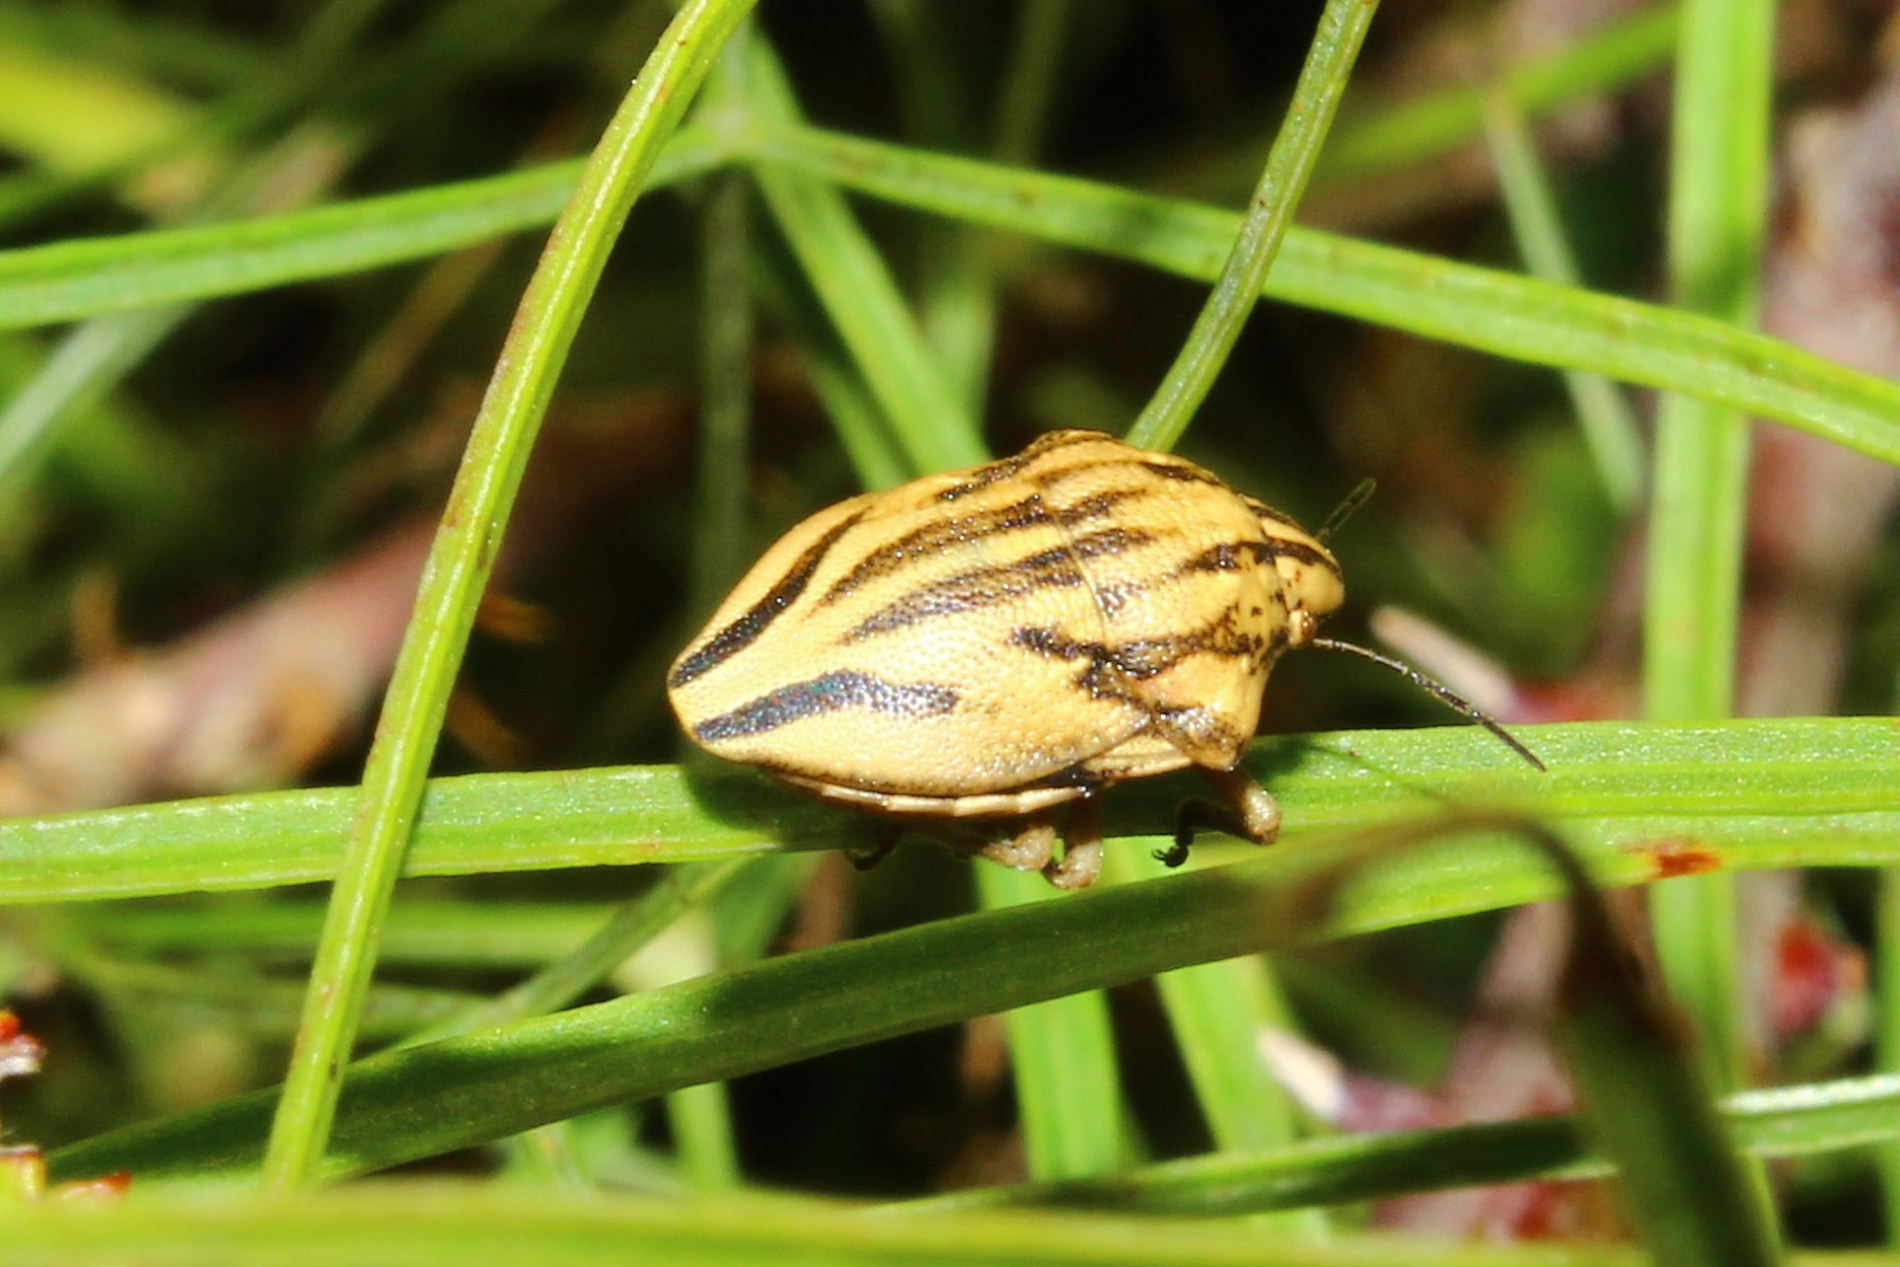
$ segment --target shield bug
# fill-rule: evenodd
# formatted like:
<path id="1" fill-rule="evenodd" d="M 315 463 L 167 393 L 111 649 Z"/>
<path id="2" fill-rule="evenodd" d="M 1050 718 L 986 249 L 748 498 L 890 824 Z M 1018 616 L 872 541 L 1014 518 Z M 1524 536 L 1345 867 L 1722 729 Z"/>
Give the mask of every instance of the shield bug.
<path id="1" fill-rule="evenodd" d="M 766 551 L 670 668 L 669 699 L 688 734 L 715 755 L 759 767 L 825 798 L 940 828 L 955 820 L 980 820 L 975 851 L 1010 866 L 1039 869 L 1060 888 L 1090 884 L 1100 867 L 1101 833 L 1095 794 L 1110 784 L 1195 766 L 1214 784 L 1221 802 L 1187 801 L 1165 862 L 1184 861 L 1195 827 L 1215 826 L 1265 845 L 1277 835 L 1280 813 L 1272 797 L 1238 767 L 1257 725 L 1267 673 L 1283 650 L 1316 644 L 1317 625 L 1343 601 L 1341 570 L 1321 538 L 1185 459 L 1135 448 L 1101 432 L 1049 432 L 1012 457 L 849 499 L 806 519 Z M 1057 860 L 1054 810 L 1068 806 L 1067 846 Z"/>

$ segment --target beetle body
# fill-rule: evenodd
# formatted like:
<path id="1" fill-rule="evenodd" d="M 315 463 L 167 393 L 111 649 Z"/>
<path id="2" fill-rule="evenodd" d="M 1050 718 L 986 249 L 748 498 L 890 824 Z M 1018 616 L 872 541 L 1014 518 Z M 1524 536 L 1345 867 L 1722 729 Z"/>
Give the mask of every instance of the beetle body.
<path id="1" fill-rule="evenodd" d="M 1322 544 L 1295 524 L 1186 460 L 1136 449 L 1100 432 L 1046 433 L 1017 456 L 850 499 L 810 517 L 779 540 L 748 573 L 671 667 L 668 693 L 681 722 L 697 742 L 719 756 L 760 767 L 829 798 L 891 813 L 960 818 L 1034 814 L 1122 780 L 1193 766 L 1232 771 L 1256 728 L 1267 672 L 1281 651 L 1304 642 L 1344 595 L 1337 564 Z"/>

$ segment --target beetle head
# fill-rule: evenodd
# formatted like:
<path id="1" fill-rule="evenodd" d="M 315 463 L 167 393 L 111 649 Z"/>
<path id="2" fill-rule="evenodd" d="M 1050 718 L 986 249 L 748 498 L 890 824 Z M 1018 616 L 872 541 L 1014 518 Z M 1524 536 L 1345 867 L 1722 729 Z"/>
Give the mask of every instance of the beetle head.
<path id="1" fill-rule="evenodd" d="M 1282 527 L 1276 533 L 1274 563 L 1280 579 L 1282 596 L 1289 612 L 1288 646 L 1296 648 L 1311 642 L 1321 621 L 1339 608 L 1344 600 L 1343 580 L 1337 561 L 1324 545 L 1309 537 L 1289 538 Z"/>

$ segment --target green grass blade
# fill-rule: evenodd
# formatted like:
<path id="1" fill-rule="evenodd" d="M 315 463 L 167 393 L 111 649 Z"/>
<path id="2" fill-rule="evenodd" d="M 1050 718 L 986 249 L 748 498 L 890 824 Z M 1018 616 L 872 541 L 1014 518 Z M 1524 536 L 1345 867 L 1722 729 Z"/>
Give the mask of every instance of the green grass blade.
<path id="1" fill-rule="evenodd" d="M 765 200 L 882 409 L 911 464 L 921 472 L 972 465 L 986 458 L 976 420 L 961 407 L 937 368 L 895 280 L 838 191 L 826 182 L 780 168 L 764 168 L 757 173 Z M 800 113 L 783 70 L 762 38 L 751 43 L 746 99 L 752 116 L 772 127 L 795 126 Z"/>
<path id="2" fill-rule="evenodd" d="M 1691 0 L 1687 9 L 1676 96 L 1669 219 L 1671 288 L 1682 307 L 1745 327 L 1754 323 L 1766 209 L 1774 5 L 1767 1 Z M 1747 422 L 1739 412 L 1697 397 L 1670 394 L 1660 404 L 1655 502 L 1650 529 L 1645 648 L 1645 700 L 1648 714 L 1670 720 L 1715 718 L 1731 713 L 1748 444 Z"/>
<path id="3" fill-rule="evenodd" d="M 324 1175 L 359 1173 L 501 1136 L 600 1107 L 774 1066 L 855 1045 L 1196 964 L 1549 898 L 1562 887 L 1512 836 L 1479 830 L 1375 859 L 1322 911 L 1313 909 L 1313 885 L 1364 850 L 1352 839 L 1289 839 L 1236 864 L 956 918 L 774 959 L 642 994 L 360 1062 L 352 1068 Z M 1832 772 L 1784 761 L 1783 775 L 1837 805 L 1813 819 L 1777 814 L 1764 838 L 1729 832 L 1716 817 L 1644 817 L 1604 824 L 1553 814 L 1596 885 L 1646 883 L 1681 870 L 1889 862 L 1900 830 L 1891 723 L 1855 794 Z M 275 1093 L 266 1091 L 193 1113 L 96 1138 L 60 1153 L 69 1174 L 129 1168 L 156 1175 L 254 1166 Z M 1659 796 L 1641 767 L 1611 759 L 1592 772 L 1596 798 Z M 1367 736 L 1354 736 L 1326 761 L 1388 791 L 1406 774 L 1367 761 Z M 1724 773 L 1701 783 L 1705 808 L 1739 800 L 1732 812 L 1747 815 L 1749 781 Z M 1489 804 L 1525 783 L 1487 744 L 1485 770 L 1499 787 Z M 1554 727 L 1536 738 L 1557 780 L 1566 749 Z M 1887 808 L 1867 815 L 1850 812 L 1868 801 Z"/>
<path id="4" fill-rule="evenodd" d="M 573 952 L 621 909 L 617 904 L 592 902 L 470 901 L 417 896 L 395 906 L 386 925 L 381 960 L 413 966 L 536 969 Z M 320 931 L 324 910 L 321 901 L 273 896 L 269 901 L 228 902 L 215 897 L 203 901 L 69 906 L 64 913 L 89 939 L 120 953 L 149 958 L 189 952 L 229 952 L 281 962 L 308 962 Z"/>
<path id="5" fill-rule="evenodd" d="M 1535 137 L 1512 97 L 1494 85 L 1484 91 L 1485 131 L 1518 248 L 1536 278 L 1573 287 L 1579 283 L 1579 272 L 1570 250 L 1550 186 L 1537 154 Z M 1616 385 L 1600 374 L 1570 369 L 1563 376 L 1589 450 L 1611 504 L 1626 515 L 1637 507 L 1645 482 L 1643 440 L 1634 412 Z"/>
<path id="6" fill-rule="evenodd" d="M 1288 1030 L 1295 1028 L 1269 959 L 1250 955 L 1163 973 L 1155 979 L 1178 1049 L 1216 1148 L 1222 1152 L 1252 1154 L 1293 1145 L 1299 1136 L 1298 1114 L 1289 1095 L 1268 1069 L 1261 1055 L 1260 1038 L 1271 1029 Z M 1166 873 L 1158 860 L 1126 849 L 1113 851 L 1105 861 L 1105 874 L 1119 883 Z M 1275 1215 L 1263 1225 L 1281 1233 L 1317 1238 L 1327 1235 L 1328 1224 L 1322 1212 Z"/>
<path id="7" fill-rule="evenodd" d="M 548 225 L 573 194 L 581 163 L 567 160 L 513 173 L 250 220 L 61 242 L 0 252 L 0 328 L 22 328 L 236 294 L 431 257 L 525 229 Z M 655 168 L 648 187 L 668 186 L 719 165 L 724 155 L 711 136 L 697 128 L 679 132 Z"/>
<path id="8" fill-rule="evenodd" d="M 473 429 L 439 534 L 428 559 L 365 769 L 360 808 L 346 849 L 310 981 L 307 1006 L 272 1134 L 265 1175 L 268 1186 L 279 1189 L 310 1179 L 322 1154 L 362 998 L 372 974 L 376 939 L 420 804 L 449 693 L 532 443 L 566 354 L 615 238 L 658 155 L 726 37 L 751 8 L 751 0 L 705 0 L 685 7 L 656 48 L 581 174 L 573 200 L 562 214 L 527 290 Z"/>
<path id="9" fill-rule="evenodd" d="M 697 430 L 697 487 L 689 611 L 696 620 L 710 613 L 747 566 L 747 537 L 734 529 L 747 522 L 752 398 L 754 307 L 748 280 L 752 250 L 750 182 L 741 171 L 723 171 L 712 178 L 700 222 L 700 418 Z M 678 1089 L 666 1097 L 666 1111 L 681 1174 L 698 1190 L 738 1187 L 741 1177 L 726 1086 L 719 1083 Z M 742 68 L 751 25 L 736 31 L 707 91 L 709 107 L 743 105 Z M 601 980 L 651 934 L 633 928 L 604 931 L 602 953 L 575 978 Z M 723 884 L 744 864 L 729 862 L 693 866 L 675 874 Z M 717 956 L 706 928 L 691 931 L 709 972 Z M 576 992 L 535 1011 L 552 1011 L 579 996 Z"/>
<path id="10" fill-rule="evenodd" d="M 1741 866 L 1900 863 L 1900 795 L 1891 776 L 1900 758 L 1900 731 L 1892 718 L 1793 720 L 1747 719 L 1699 726 L 1603 722 L 1527 726 L 1519 733 L 1551 766 L 1539 776 L 1479 729 L 1459 726 L 1282 737 L 1255 743 L 1245 765 L 1271 788 L 1286 810 L 1285 840 L 1396 821 L 1463 803 L 1508 803 L 1558 823 L 1568 838 L 1627 861 L 1687 874 L 1704 861 L 1701 844 Z M 442 875 L 706 860 L 837 846 L 859 838 L 864 820 L 787 792 L 743 771 L 701 776 L 661 766 L 468 776 L 432 780 L 404 868 L 408 875 Z M 353 806 L 352 789 L 314 789 L 221 797 L 0 821 L 0 890 L 12 904 L 267 887 L 332 877 Z M 1106 799 L 1111 835 L 1164 833 L 1186 782 L 1163 778 L 1129 785 Z M 1211 839 L 1200 848 L 1210 856 L 1234 856 Z"/>
<path id="11" fill-rule="evenodd" d="M 1005 1019 L 1019 1117 L 1031 1178 L 1049 1180 L 1113 1172 L 1125 1162 L 1124 1143 L 1131 1128 L 1124 1111 L 1106 995 L 1099 990 L 1071 994 L 1007 1012 Z M 1017 872 L 984 862 L 975 876 L 984 908 L 991 911 L 1060 900 L 1040 874 Z"/>
<path id="12" fill-rule="evenodd" d="M 0 147 L 60 175 L 81 176 L 117 170 L 128 161 L 191 137 L 198 119 L 192 103 L 128 72 L 109 69 L 102 63 L 59 56 L 31 42 L 4 37 L 0 42 Z"/>
<path id="13" fill-rule="evenodd" d="M 914 289 L 919 329 L 938 371 L 967 415 L 980 420 L 984 411 L 994 332 L 994 286 L 982 236 L 953 223 L 923 225 L 915 247 L 917 279 Z M 968 153 L 975 149 L 978 131 L 952 33 L 952 10 L 927 0 L 875 0 L 868 6 L 888 56 L 906 141 L 929 148 Z"/>
<path id="14" fill-rule="evenodd" d="M 1891 1077 L 1900 1077 L 1900 864 L 1882 869 L 1876 900 L 1878 904 L 1875 923 L 1875 993 L 1874 1009 L 1876 1068 Z M 1883 1142 L 1877 1153 L 1888 1246 L 1900 1249 L 1900 1139 Z"/>
<path id="15" fill-rule="evenodd" d="M 1023 165 L 1030 163 L 1038 153 L 1047 130 L 1055 92 L 1074 15 L 1074 0 L 1030 0 L 1021 8 L 998 101 L 994 131 L 993 153 L 1004 163 Z"/>
<path id="16" fill-rule="evenodd" d="M 604 980 L 630 956 L 684 914 L 709 902 L 739 873 L 744 861 L 690 864 L 667 872 L 653 889 L 622 906 L 584 942 L 511 989 L 406 1037 L 401 1046 L 410 1047 L 504 1025 L 564 1008 Z"/>
<path id="17" fill-rule="evenodd" d="M 689 610 L 695 620 L 707 616 L 747 567 L 747 537 L 736 528 L 748 521 L 748 467 L 752 411 L 753 303 L 748 282 L 750 237 L 747 182 L 736 172 L 714 176 L 702 220 L 700 389 L 700 420 L 696 431 L 697 477 Z"/>
<path id="18" fill-rule="evenodd" d="M 1263 292 L 1267 296 L 1536 364 L 1595 371 L 1626 382 L 1685 392 L 1766 416 L 1891 462 L 1900 463 L 1900 386 L 1719 320 L 1295 226 L 1289 230 Z M 817 175 L 889 201 L 1148 264 L 1190 278 L 1213 281 L 1240 219 L 1227 211 L 1080 180 L 914 150 L 813 129 L 773 129 L 743 141 L 763 160 Z"/>
<path id="19" fill-rule="evenodd" d="M 1317 159 L 1377 5 L 1377 0 L 1327 0 L 1284 120 L 1218 278 L 1176 359 L 1154 395 L 1128 432 L 1129 444 L 1166 451 L 1174 445 L 1205 398 L 1252 311 Z"/>
<path id="20" fill-rule="evenodd" d="M 80 414 L 103 399 L 191 314 L 191 308 L 174 306 L 117 314 L 84 323 L 62 336 L 41 369 L 0 411 L 0 516 L 10 512 L 25 490 L 36 485 L 40 469 Z M 333 137 L 316 130 L 291 135 L 278 145 L 236 164 L 223 174 L 221 188 L 192 208 L 186 218 L 200 220 L 241 212 L 274 199 L 281 205 L 287 181 L 300 202 L 313 199 L 319 191 L 308 183 L 311 171 L 331 173 L 336 165 Z"/>
<path id="21" fill-rule="evenodd" d="M 1668 216 L 1669 271 L 1674 298 L 1686 308 L 1746 327 L 1754 323 L 1767 204 L 1775 6 L 1771 1 L 1688 0 L 1678 58 Z M 1663 720 L 1714 719 L 1733 712 L 1750 430 L 1743 413 L 1699 398 L 1669 393 L 1660 400 L 1652 510 L 1649 523 L 1644 622 L 1644 699 L 1646 715 Z M 1751 1059 L 1742 992 L 1734 879 L 1717 875 L 1664 886 L 1653 896 L 1651 908 L 1659 962 L 1672 990 L 1692 1015 L 1706 1045 L 1703 1056 L 1719 1088 L 1745 1086 Z"/>
<path id="22" fill-rule="evenodd" d="M 1182 1056 L 1217 1149 L 1245 1153 L 1286 1145 L 1297 1137 L 1293 1106 L 1260 1057 L 1257 1039 L 1267 1027 L 1288 1027 L 1290 1021 L 1278 992 L 1259 959 L 1238 959 L 1168 972 L 1157 980 Z M 1124 883 L 1167 875 L 1163 865 L 1130 849 L 1114 850 L 1105 864 L 1113 880 Z"/>
<path id="23" fill-rule="evenodd" d="M 1619 929 L 1605 900 L 1558 838 L 1535 832 L 1565 877 L 1571 926 L 1570 941 L 1558 994 L 1561 1045 L 1577 1089 L 1585 1129 L 1619 1168 L 1621 1194 L 1658 1267 L 1703 1262 L 1768 1267 L 1780 1261 L 1777 1229 L 1759 1170 L 1737 1152 L 1713 1103 L 1703 1061 L 1689 1029 Z"/>
<path id="24" fill-rule="evenodd" d="M 193 1026 L 214 1025 L 245 1037 L 281 1043 L 294 1037 L 301 1012 L 303 986 L 300 980 L 261 978 L 251 971 L 198 964 L 187 968 L 110 958 L 60 936 L 52 952 L 61 969 L 96 993 L 123 1019 L 119 1028 L 137 1031 L 154 1018 L 176 1017 Z M 362 1020 L 363 1036 L 378 1040 L 396 1038 L 466 1009 L 471 998 L 466 993 L 415 986 L 377 985 L 366 997 Z"/>
<path id="25" fill-rule="evenodd" d="M 800 279 L 795 264 L 768 251 L 755 257 L 754 276 L 762 301 L 778 324 L 795 340 L 802 354 L 815 391 L 862 488 L 870 491 L 894 487 L 914 476 L 879 405 L 816 299 Z"/>
<path id="26" fill-rule="evenodd" d="M 61 338 L 35 376 L 0 409 L 0 515 L 11 516 L 60 441 L 60 420 L 74 420 L 101 401 L 112 385 L 137 364 L 172 331 L 187 314 L 177 308 L 124 314 L 89 322 Z"/>
<path id="27" fill-rule="evenodd" d="M 1889 461 L 1900 461 L 1900 388 L 1775 340 L 1692 314 L 1571 289 L 1293 226 L 1266 285 L 1267 296 L 1351 315 L 1536 364 L 1592 370 L 1629 382 L 1690 392 L 1795 426 Z M 571 191 L 576 165 L 564 162 L 523 172 L 230 225 L 139 234 L 0 252 L 0 328 L 38 325 L 185 300 L 239 293 L 423 258 L 548 222 Z M 1139 261 L 1205 282 L 1213 279 L 1238 219 L 1218 209 L 815 131 L 775 132 L 750 147 L 885 199 Z M 697 128 L 683 132 L 655 170 L 654 185 L 670 183 L 723 162 L 724 142 Z"/>
<path id="28" fill-rule="evenodd" d="M 377 1182 L 247 1205 L 224 1193 L 162 1192 L 156 1199 L 104 1204 L 57 1201 L 17 1212 L 0 1253 L 0 1264 L 60 1267 L 136 1262 L 173 1267 L 458 1267 L 504 1255 L 553 1267 L 758 1267 L 905 1267 L 949 1263 L 980 1267 L 1309 1267 L 1631 1267 L 1644 1261 L 1629 1245 L 1537 1242 L 1490 1246 L 1357 1234 L 1318 1246 L 1264 1240 L 1258 1229 L 1225 1221 L 1161 1220 L 1086 1213 L 975 1212 L 898 1219 L 869 1217 L 849 1204 L 754 1194 L 685 1201 L 448 1183 Z M 1800 1267 L 1874 1267 L 1885 1260 L 1867 1253 L 1798 1256 Z"/>
<path id="29" fill-rule="evenodd" d="M 1160 1163 L 1092 1180 L 977 1188 L 885 1206 L 891 1214 L 1001 1206 L 1113 1204 L 1170 1215 L 1229 1215 L 1383 1199 L 1415 1193 L 1542 1179 L 1585 1179 L 1615 1174 L 1613 1164 L 1591 1145 L 1577 1117 L 1548 1116 L 1443 1128 L 1328 1136 L 1278 1148 L 1221 1152 Z M 1884 1076 L 1741 1093 L 1725 1101 L 1725 1117 L 1739 1147 L 1759 1158 L 1799 1156 L 1865 1147 L 1900 1135 L 1900 1078 Z"/>

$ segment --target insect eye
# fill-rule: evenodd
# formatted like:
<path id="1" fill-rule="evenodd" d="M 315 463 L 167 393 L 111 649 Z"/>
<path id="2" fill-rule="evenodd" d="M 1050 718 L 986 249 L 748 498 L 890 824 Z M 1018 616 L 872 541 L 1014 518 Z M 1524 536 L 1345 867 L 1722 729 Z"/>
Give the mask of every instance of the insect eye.
<path id="1" fill-rule="evenodd" d="M 1323 548 L 1311 548 L 1297 552 L 1284 544 L 1275 561 L 1276 568 L 1280 575 L 1282 589 L 1296 624 L 1288 633 L 1296 646 L 1312 636 L 1312 626 L 1338 609 L 1344 601 L 1344 586 L 1336 563 Z M 1303 635 L 1297 625 L 1302 615 L 1309 623 Z"/>

